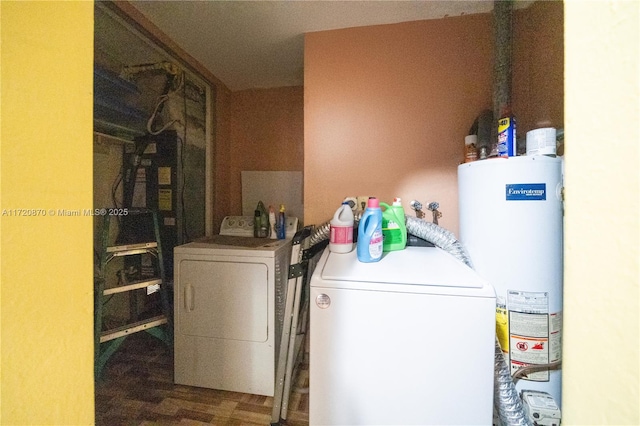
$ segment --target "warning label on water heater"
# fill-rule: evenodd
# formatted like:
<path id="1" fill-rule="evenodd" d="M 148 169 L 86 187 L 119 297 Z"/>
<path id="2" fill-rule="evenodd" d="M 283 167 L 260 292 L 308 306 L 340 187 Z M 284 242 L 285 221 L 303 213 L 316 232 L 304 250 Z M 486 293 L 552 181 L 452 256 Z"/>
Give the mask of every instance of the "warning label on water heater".
<path id="1" fill-rule="evenodd" d="M 509 290 L 507 295 L 509 338 L 509 355 L 512 374 L 520 368 L 532 365 L 539 365 L 551 363 L 559 360 L 561 353 L 560 329 L 561 325 L 561 314 L 555 313 L 549 314 L 549 292 L 529 292 Z M 549 381 L 549 370 L 542 371 L 529 373 L 523 378 L 534 381 Z"/>

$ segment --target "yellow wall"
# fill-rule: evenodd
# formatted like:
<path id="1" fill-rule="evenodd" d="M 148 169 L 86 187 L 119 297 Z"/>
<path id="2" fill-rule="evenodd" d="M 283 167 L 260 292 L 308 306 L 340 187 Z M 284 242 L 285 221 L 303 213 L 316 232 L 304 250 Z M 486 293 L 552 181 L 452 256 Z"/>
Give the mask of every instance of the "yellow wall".
<path id="1" fill-rule="evenodd" d="M 1 400 L 0 423 L 4 425 L 64 425 L 92 424 L 94 420 L 93 355 L 92 217 L 58 217 L 57 209 L 80 209 L 92 207 L 93 2 L 14 2 L 0 1 L 1 35 L 1 210 Z M 17 209 L 42 209 L 46 216 L 26 216 Z"/>
<path id="2" fill-rule="evenodd" d="M 639 407 L 638 252 L 639 236 L 638 135 L 638 25 L 640 2 L 591 2 L 568 1 L 565 5 L 565 120 L 567 139 L 566 245 L 563 425 L 606 424 L 640 425 Z M 92 230 L 90 218 L 38 218 L 1 217 L 1 424 L 87 424 L 93 421 L 91 260 Z M 2 208 L 83 208 L 91 205 L 92 10 L 92 2 L 13 3 L 0 1 L 2 41 L 1 62 L 2 83 L 1 166 Z"/>
<path id="3" fill-rule="evenodd" d="M 566 178 L 565 253 L 563 387 L 564 424 L 579 425 L 595 424 L 640 425 L 639 399 L 639 265 L 639 169 L 639 44 L 640 2 L 600 1 L 594 2 L 566 1 L 565 6 L 565 66 Z"/>

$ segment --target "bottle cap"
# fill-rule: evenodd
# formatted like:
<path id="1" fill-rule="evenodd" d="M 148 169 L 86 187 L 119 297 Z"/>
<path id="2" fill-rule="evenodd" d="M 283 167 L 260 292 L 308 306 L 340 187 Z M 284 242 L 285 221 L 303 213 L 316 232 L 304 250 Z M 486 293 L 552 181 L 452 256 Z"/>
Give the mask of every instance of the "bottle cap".
<path id="1" fill-rule="evenodd" d="M 375 197 L 369 197 L 367 205 L 367 207 L 374 208 L 379 208 L 379 200 Z"/>

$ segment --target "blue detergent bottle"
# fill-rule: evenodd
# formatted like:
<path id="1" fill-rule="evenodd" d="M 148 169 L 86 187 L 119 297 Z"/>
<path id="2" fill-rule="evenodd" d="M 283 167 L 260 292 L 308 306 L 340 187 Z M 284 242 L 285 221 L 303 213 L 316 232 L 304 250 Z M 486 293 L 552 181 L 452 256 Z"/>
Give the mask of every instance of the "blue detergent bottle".
<path id="1" fill-rule="evenodd" d="M 358 227 L 357 256 L 358 260 L 365 263 L 377 262 L 381 259 L 383 252 L 382 217 L 382 212 L 379 205 L 379 200 L 373 196 L 368 199 L 367 207 L 360 220 Z"/>
<path id="2" fill-rule="evenodd" d="M 286 237 L 286 223 L 285 210 L 285 206 L 284 204 L 280 204 L 279 215 L 278 213 L 277 222 L 277 239 L 285 239 Z"/>

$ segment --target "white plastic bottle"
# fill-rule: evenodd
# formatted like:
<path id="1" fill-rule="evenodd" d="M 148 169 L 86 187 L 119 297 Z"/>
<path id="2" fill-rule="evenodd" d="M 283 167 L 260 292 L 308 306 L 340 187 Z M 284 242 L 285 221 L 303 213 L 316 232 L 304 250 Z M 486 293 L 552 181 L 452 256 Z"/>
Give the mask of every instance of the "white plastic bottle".
<path id="1" fill-rule="evenodd" d="M 348 202 L 343 202 L 341 206 L 338 208 L 330 222 L 330 230 L 329 251 L 337 253 L 350 253 L 353 249 L 353 237 L 354 217 L 353 212 Z"/>
<path id="2" fill-rule="evenodd" d="M 270 238 L 273 239 L 277 239 L 276 226 L 276 221 L 277 223 L 275 212 L 273 208 L 270 204 L 269 209 L 269 214 L 270 234 Z"/>

